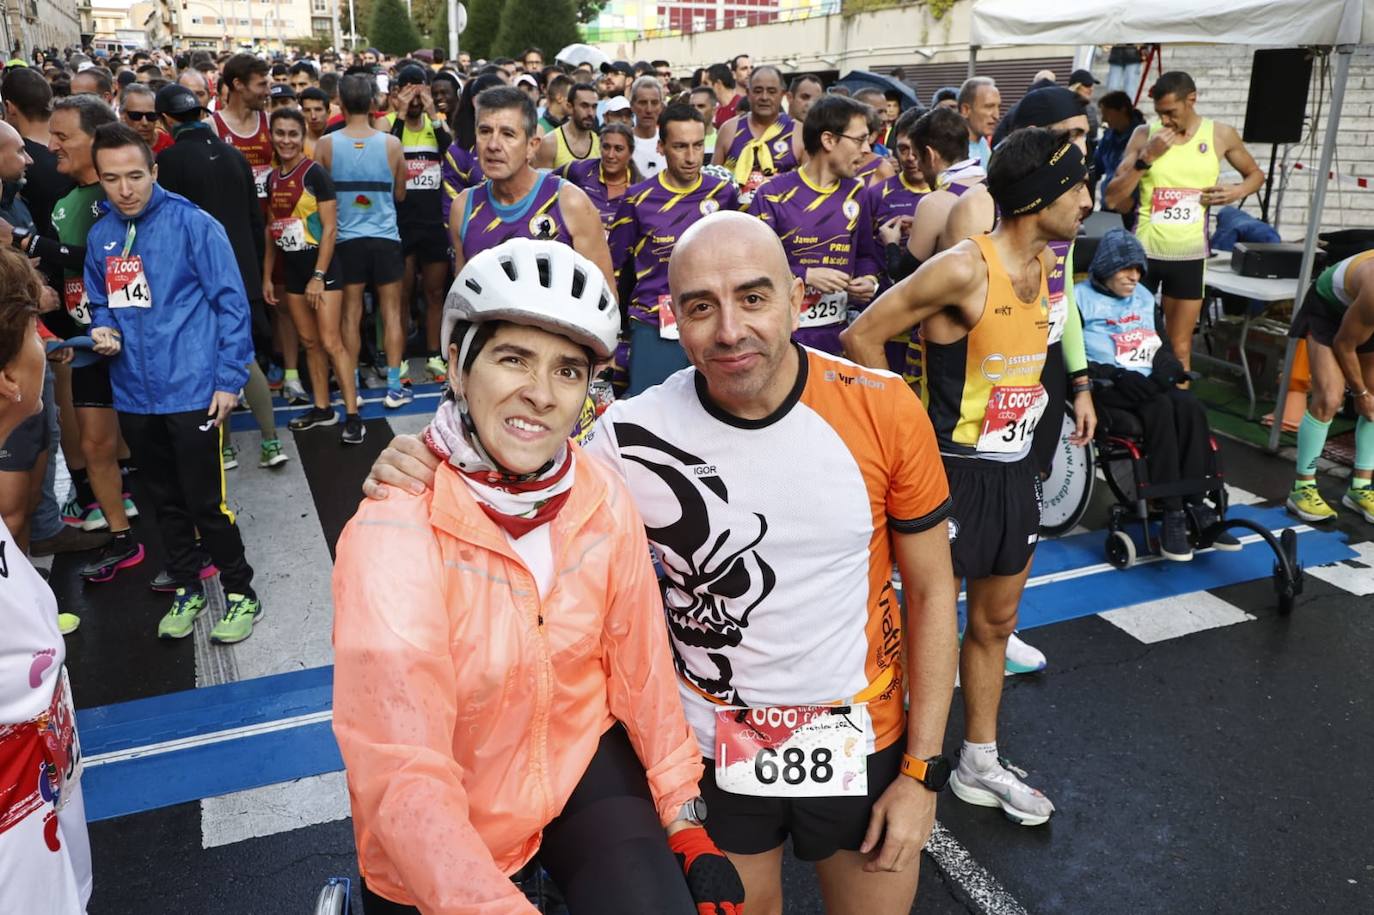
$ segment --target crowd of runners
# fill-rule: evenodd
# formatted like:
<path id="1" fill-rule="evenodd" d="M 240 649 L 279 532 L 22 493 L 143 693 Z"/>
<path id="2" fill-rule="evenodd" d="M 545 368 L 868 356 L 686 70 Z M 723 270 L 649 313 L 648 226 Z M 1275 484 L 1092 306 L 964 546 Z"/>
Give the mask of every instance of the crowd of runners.
<path id="1" fill-rule="evenodd" d="M 414 410 L 415 384 L 445 386 L 425 434 L 395 438 L 373 469 L 362 505 L 339 541 L 334 580 L 335 732 L 345 761 L 367 912 L 526 912 L 533 906 L 514 878 L 541 869 L 571 912 L 781 913 L 783 843 L 815 867 L 828 912 L 909 912 L 940 790 L 1033 828 L 1055 814 L 1053 775 L 1011 763 L 997 743 L 1003 676 L 1044 669 L 1047 658 L 1016 635 L 1018 609 L 1040 533 L 1041 491 L 1069 417 L 1071 443 L 1088 445 L 1105 410 L 1137 415 L 1153 480 L 1196 479 L 1209 459 L 1206 412 L 1188 390 L 1192 339 L 1202 303 L 1209 212 L 1257 191 L 1264 177 L 1232 127 L 1202 116 L 1189 74 L 1167 72 L 1151 87 L 1149 123 L 1121 91 L 1102 97 L 1100 129 L 1090 71 L 1040 80 L 1008 111 L 993 80 L 976 77 L 913 106 L 903 91 L 833 86 L 740 56 L 687 74 L 662 61 L 565 67 L 532 48 L 518 59 L 390 58 L 375 51 L 271 61 L 252 54 L 45 55 L 3 69 L 0 133 L 0 576 L 11 623 L 0 656 L 0 910 L 82 912 L 92 887 L 62 636 L 78 628 L 25 557 L 77 552 L 90 586 L 142 572 L 145 538 L 159 537 L 167 566 L 144 576 L 170 599 L 156 636 L 190 636 L 216 576 L 227 601 L 209 639 L 227 645 L 249 638 L 264 612 L 229 495 L 242 454 L 229 438 L 229 416 L 252 411 L 264 473 L 289 461 L 273 402 L 287 403 L 292 434 L 338 425 L 339 448 L 364 442 L 363 404 Z M 1374 524 L 1374 263 L 1363 253 L 1324 272 L 1303 311 L 1314 377 L 1289 508 L 1311 522 L 1335 516 L 1314 483 L 1316 456 L 1348 388 L 1358 409 L 1356 469 L 1342 503 Z M 1178 495 L 1161 500 L 1160 553 L 1186 562 L 1215 508 Z M 1072 244 L 1094 206 L 1122 213 L 1127 227 L 1106 234 L 1076 280 Z M 954 684 L 963 689 L 962 743 L 945 755 Z M 71 485 L 57 492 L 59 453 Z"/>

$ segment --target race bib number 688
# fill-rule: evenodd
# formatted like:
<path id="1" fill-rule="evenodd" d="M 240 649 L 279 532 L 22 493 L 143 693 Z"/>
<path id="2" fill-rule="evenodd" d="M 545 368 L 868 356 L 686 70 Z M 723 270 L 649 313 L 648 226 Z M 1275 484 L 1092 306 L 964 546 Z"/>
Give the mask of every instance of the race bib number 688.
<path id="1" fill-rule="evenodd" d="M 786 797 L 867 796 L 867 749 L 871 740 L 872 724 L 866 704 L 845 706 L 794 706 L 759 708 L 726 708 L 717 710 L 715 783 L 723 790 L 742 795 Z"/>

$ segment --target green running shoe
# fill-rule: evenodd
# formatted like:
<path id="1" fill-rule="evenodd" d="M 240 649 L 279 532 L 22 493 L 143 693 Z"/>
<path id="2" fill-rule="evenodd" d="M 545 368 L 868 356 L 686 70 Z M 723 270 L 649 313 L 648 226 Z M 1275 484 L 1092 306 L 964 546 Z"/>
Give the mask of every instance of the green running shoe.
<path id="1" fill-rule="evenodd" d="M 189 591 L 185 588 L 177 588 L 171 608 L 159 623 L 158 634 L 160 638 L 184 638 L 192 632 L 195 620 L 208 604 L 203 591 Z"/>
<path id="2" fill-rule="evenodd" d="M 1374 488 L 1365 487 L 1363 488 L 1352 488 L 1347 491 L 1342 498 L 1342 505 L 1362 515 L 1365 521 L 1374 523 Z"/>
<path id="3" fill-rule="evenodd" d="M 280 440 L 275 438 L 261 442 L 259 466 L 265 468 L 274 468 L 283 464 L 289 460 L 289 455 L 285 454 Z"/>
<path id="4" fill-rule="evenodd" d="M 252 634 L 254 625 L 262 618 L 261 601 L 255 596 L 233 593 L 226 594 L 228 607 L 225 616 L 213 628 L 210 635 L 211 641 L 224 644 L 240 643 Z"/>
<path id="5" fill-rule="evenodd" d="M 1286 500 L 1286 508 L 1304 521 L 1317 522 L 1328 520 L 1336 517 L 1336 511 L 1329 506 L 1320 494 L 1314 482 L 1303 482 L 1295 486 Z"/>
<path id="6" fill-rule="evenodd" d="M 442 382 L 447 380 L 448 370 L 447 366 L 444 360 L 436 355 L 429 358 L 426 363 L 425 367 L 431 382 Z"/>

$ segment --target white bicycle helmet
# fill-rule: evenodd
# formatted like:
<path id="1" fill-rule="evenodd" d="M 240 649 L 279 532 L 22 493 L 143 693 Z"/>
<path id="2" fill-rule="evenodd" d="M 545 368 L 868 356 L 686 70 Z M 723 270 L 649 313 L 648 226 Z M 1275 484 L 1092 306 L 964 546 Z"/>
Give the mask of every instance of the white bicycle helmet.
<path id="1" fill-rule="evenodd" d="M 609 358 L 616 347 L 622 320 L 614 294 L 597 265 L 569 246 L 557 241 L 516 238 L 480 252 L 467 262 L 450 288 L 444 307 L 441 341 L 444 354 L 448 352 L 454 327 L 460 322 L 480 323 L 492 319 L 537 327 L 566 337 L 591 349 L 601 359 Z"/>

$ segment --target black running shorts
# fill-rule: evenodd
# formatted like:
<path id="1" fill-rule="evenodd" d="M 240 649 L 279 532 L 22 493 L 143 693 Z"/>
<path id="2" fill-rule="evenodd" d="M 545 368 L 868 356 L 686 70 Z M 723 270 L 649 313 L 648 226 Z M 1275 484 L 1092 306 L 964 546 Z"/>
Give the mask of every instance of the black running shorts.
<path id="1" fill-rule="evenodd" d="M 1204 289 L 1205 259 L 1181 260 L 1162 260 L 1148 257 L 1148 270 L 1142 282 L 1151 293 L 1157 293 L 1163 286 L 1163 294 L 1172 298 L 1183 300 L 1203 299 Z"/>
<path id="2" fill-rule="evenodd" d="M 407 258 L 415 256 L 419 264 L 447 263 L 452 260 L 449 237 L 446 228 L 442 225 L 401 225 L 400 232 L 402 240 L 403 256 Z"/>
<path id="3" fill-rule="evenodd" d="M 107 362 L 102 360 L 90 365 L 72 369 L 71 376 L 72 401 L 74 406 L 80 408 L 113 408 L 113 395 Z"/>
<path id="4" fill-rule="evenodd" d="M 944 464 L 953 505 L 949 518 L 952 560 L 955 574 L 968 581 L 996 575 L 1008 576 L 1020 573 L 1032 556 L 1039 538 L 1041 483 L 1033 458 L 1028 456 L 1011 463 L 974 458 L 945 458 Z"/>
<path id="5" fill-rule="evenodd" d="M 345 284 L 365 284 L 380 286 L 400 281 L 404 270 L 404 260 L 400 241 L 381 238 L 359 238 L 338 242 L 334 259 L 340 262 Z"/>
<path id="6" fill-rule="evenodd" d="M 1290 336 L 1298 338 L 1309 337 L 1313 341 L 1329 348 L 1333 346 L 1334 338 L 1340 328 L 1342 318 L 1333 313 L 1333 307 L 1314 288 L 1307 295 L 1290 331 Z M 1356 352 L 1362 354 L 1374 352 L 1374 334 L 1356 347 Z"/>
<path id="7" fill-rule="evenodd" d="M 821 861 L 841 850 L 857 851 L 862 843 L 874 804 L 900 773 L 900 765 L 906 742 L 905 734 L 890 746 L 868 756 L 868 793 L 866 797 L 823 797 L 787 798 L 759 797 L 729 793 L 716 786 L 714 760 L 703 759 L 705 771 L 700 784 L 700 793 L 707 806 L 706 829 L 713 841 L 725 852 L 737 854 L 760 854 L 779 847 L 790 836 L 796 857 L 805 861 Z"/>
<path id="8" fill-rule="evenodd" d="M 307 285 L 312 278 L 318 259 L 318 249 L 306 251 L 294 252 L 279 252 L 277 261 L 283 265 L 284 284 L 286 292 L 293 295 L 304 295 Z M 343 281 L 339 264 L 339 257 L 335 256 L 331 260 L 324 277 L 325 291 L 341 291 Z"/>

